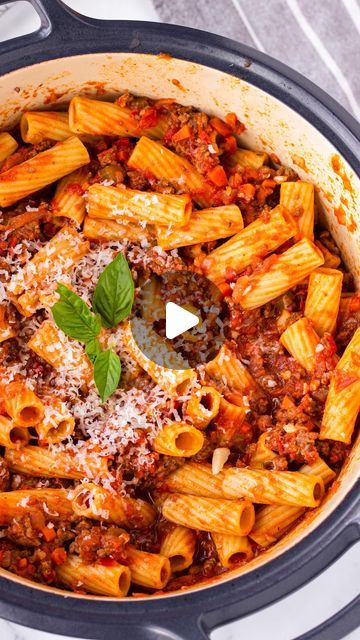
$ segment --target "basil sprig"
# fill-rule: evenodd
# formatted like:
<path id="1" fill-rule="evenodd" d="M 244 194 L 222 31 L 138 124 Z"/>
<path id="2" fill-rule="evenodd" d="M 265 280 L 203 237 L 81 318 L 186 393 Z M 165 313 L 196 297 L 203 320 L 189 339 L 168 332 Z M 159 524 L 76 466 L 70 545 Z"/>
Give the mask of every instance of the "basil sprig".
<path id="1" fill-rule="evenodd" d="M 103 324 L 107 329 L 115 326 L 130 314 L 134 297 L 134 285 L 128 264 L 123 254 L 119 253 L 116 257 L 103 271 L 100 276 L 93 295 L 93 307 L 94 311 L 100 314 Z"/>
<path id="2" fill-rule="evenodd" d="M 94 380 L 102 401 L 105 402 L 116 389 L 119 383 L 121 374 L 121 362 L 119 356 L 110 349 L 102 351 L 98 337 L 101 330 L 101 325 L 111 329 L 130 314 L 134 297 L 134 285 L 129 267 L 123 254 L 119 253 L 116 257 L 104 270 L 100 276 L 93 295 L 93 313 L 83 299 L 63 284 L 59 283 L 56 289 L 61 298 L 52 306 L 52 312 L 55 323 L 66 335 L 85 344 L 85 352 L 94 366 Z"/>

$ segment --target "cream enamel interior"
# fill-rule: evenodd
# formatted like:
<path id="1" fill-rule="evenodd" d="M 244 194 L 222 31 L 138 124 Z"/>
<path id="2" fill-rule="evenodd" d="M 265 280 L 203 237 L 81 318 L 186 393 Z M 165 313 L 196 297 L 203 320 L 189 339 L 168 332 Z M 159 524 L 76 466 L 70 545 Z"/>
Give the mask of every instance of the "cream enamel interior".
<path id="1" fill-rule="evenodd" d="M 13 126 L 24 109 L 46 108 L 68 102 L 76 94 L 110 96 L 125 90 L 155 98 L 170 97 L 185 105 L 191 105 L 220 117 L 233 110 L 247 127 L 241 138 L 243 146 L 275 153 L 285 165 L 293 167 L 303 179 L 316 184 L 319 214 L 335 238 L 349 269 L 360 286 L 360 189 L 359 179 L 344 159 L 340 158 L 334 146 L 307 121 L 281 102 L 250 84 L 235 77 L 213 69 L 178 59 L 143 54 L 105 53 L 57 59 L 15 71 L 0 78 L 1 103 L 0 110 L 0 129 L 7 129 Z M 270 561 L 302 539 L 315 528 L 337 507 L 354 484 L 359 474 L 360 462 L 360 440 L 343 470 L 337 490 L 329 495 L 325 503 L 275 546 L 243 568 L 229 573 L 215 581 L 225 582 Z M 31 583 L 32 587 L 65 595 L 63 591 Z M 27 581 L 2 570 L 8 579 L 26 584 Z M 210 588 L 214 581 L 202 585 L 193 589 Z M 66 592 L 66 597 L 79 598 L 85 597 Z M 334 156 L 339 164 L 335 171 L 333 165 Z M 84 596 L 102 601 L 102 597 Z M 176 593 L 165 598 L 180 597 Z"/>

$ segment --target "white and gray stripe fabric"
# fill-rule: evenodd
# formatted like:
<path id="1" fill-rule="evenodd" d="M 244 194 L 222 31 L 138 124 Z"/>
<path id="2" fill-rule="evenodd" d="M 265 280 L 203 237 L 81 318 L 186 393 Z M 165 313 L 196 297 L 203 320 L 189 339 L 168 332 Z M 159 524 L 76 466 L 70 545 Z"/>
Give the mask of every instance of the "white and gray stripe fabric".
<path id="1" fill-rule="evenodd" d="M 359 70 L 360 48 L 360 6 L 357 0 L 222 0 L 218 2 L 211 0 L 152 0 L 161 21 L 189 26 L 222 35 L 247 44 L 276 58 L 300 72 L 326 91 L 360 120 L 360 77 Z"/>
<path id="2" fill-rule="evenodd" d="M 228 37 L 256 48 L 280 60 L 303 74 L 322 88 L 360 119 L 360 75 L 359 71 L 360 49 L 360 0 L 144 0 L 101 0 L 61 0 L 82 14 L 98 18 L 131 19 L 160 21 L 189 26 Z M 23 1 L 0 6 L 0 41 L 38 28 L 38 17 L 29 4 Z"/>

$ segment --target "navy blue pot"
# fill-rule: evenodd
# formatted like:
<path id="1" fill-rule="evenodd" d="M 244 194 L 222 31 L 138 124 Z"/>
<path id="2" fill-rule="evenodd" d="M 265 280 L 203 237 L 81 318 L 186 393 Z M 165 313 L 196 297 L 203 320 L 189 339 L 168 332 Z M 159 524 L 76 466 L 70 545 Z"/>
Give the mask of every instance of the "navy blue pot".
<path id="1" fill-rule="evenodd" d="M 334 512 L 307 537 L 279 557 L 251 572 L 222 584 L 170 597 L 114 602 L 67 597 L 0 578 L 0 616 L 23 625 L 61 634 L 93 639 L 170 640 L 204 640 L 215 627 L 255 612 L 290 593 L 316 576 L 360 538 L 360 482 L 358 482 Z M 30 0 L 41 19 L 41 27 L 37 32 L 0 44 L 0 74 L 46 60 L 86 53 L 118 51 L 156 54 L 164 50 L 173 56 L 215 68 L 242 78 L 284 102 L 313 124 L 338 150 L 356 172 L 360 174 L 359 149 L 360 126 L 338 103 L 306 79 L 284 65 L 257 51 L 228 39 L 187 28 L 163 24 L 126 21 L 101 21 L 81 16 L 56 0 Z M 338 640 L 360 625 L 360 595 L 334 617 L 296 640 Z"/>

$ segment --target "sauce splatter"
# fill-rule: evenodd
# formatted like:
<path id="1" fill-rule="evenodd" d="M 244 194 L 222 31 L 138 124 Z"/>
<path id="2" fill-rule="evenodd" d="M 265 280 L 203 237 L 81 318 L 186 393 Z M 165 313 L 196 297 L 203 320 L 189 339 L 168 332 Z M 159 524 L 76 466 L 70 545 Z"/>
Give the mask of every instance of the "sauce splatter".
<path id="1" fill-rule="evenodd" d="M 340 158 L 338 155 L 333 155 L 331 159 L 331 165 L 334 171 L 342 180 L 344 188 L 351 193 L 353 191 L 351 183 L 347 175 L 346 174 L 345 170 L 341 163 Z"/>

